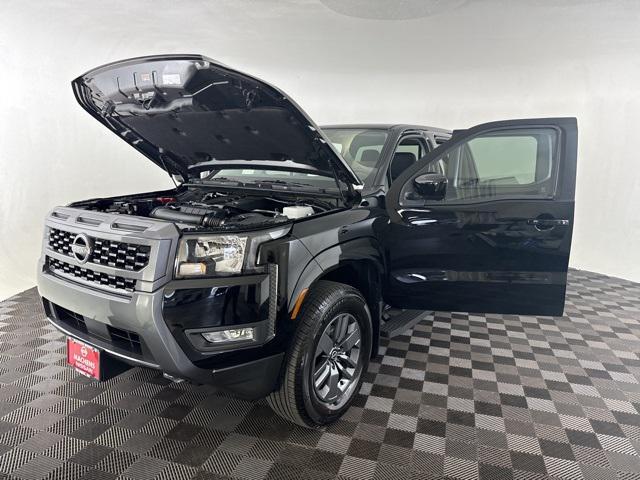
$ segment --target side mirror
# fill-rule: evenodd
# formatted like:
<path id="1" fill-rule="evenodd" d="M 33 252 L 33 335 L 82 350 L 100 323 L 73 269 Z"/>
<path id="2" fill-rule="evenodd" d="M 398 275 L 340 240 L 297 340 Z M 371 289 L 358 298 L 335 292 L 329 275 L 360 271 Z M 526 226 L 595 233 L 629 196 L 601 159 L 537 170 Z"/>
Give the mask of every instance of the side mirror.
<path id="1" fill-rule="evenodd" d="M 415 178 L 413 182 L 416 192 L 422 198 L 430 200 L 440 200 L 445 199 L 447 183 L 447 177 L 438 173 L 425 173 Z"/>

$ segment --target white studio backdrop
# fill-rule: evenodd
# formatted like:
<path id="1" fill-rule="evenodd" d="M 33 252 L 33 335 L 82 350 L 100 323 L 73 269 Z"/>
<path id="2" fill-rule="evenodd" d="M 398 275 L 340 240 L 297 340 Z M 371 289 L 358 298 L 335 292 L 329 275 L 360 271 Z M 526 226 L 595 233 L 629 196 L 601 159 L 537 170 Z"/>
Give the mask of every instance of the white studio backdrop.
<path id="1" fill-rule="evenodd" d="M 637 153 L 640 125 L 640 2 L 633 0 L 399 0 L 250 1 L 230 0 L 179 2 L 164 0 L 90 2 L 77 0 L 30 1 L 2 0 L 0 8 L 0 299 L 32 286 L 41 245 L 44 215 L 54 206 L 81 199 L 170 187 L 169 177 L 84 112 L 73 97 L 69 81 L 92 67 L 124 58 L 161 53 L 201 53 L 282 87 L 319 123 L 380 122 L 416 123 L 460 129 L 495 119 L 547 116 L 578 116 L 580 133 L 576 211 L 571 266 L 640 282 L 640 160 Z"/>

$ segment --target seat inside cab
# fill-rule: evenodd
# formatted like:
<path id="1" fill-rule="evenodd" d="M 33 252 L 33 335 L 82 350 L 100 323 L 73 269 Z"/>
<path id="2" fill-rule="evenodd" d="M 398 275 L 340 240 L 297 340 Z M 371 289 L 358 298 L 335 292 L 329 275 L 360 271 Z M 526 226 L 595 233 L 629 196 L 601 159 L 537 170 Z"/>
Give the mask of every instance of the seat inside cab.
<path id="1" fill-rule="evenodd" d="M 419 159 L 427 153 L 426 145 L 423 138 L 416 136 L 412 136 L 402 139 L 396 148 L 389 170 L 389 175 L 391 182 L 392 182 L 402 174 L 406 169 L 410 167 Z"/>
<path id="2" fill-rule="evenodd" d="M 415 154 L 411 152 L 396 152 L 392 160 L 390 168 L 390 172 L 391 180 L 393 181 L 398 178 L 401 173 L 412 165 L 418 160 Z"/>

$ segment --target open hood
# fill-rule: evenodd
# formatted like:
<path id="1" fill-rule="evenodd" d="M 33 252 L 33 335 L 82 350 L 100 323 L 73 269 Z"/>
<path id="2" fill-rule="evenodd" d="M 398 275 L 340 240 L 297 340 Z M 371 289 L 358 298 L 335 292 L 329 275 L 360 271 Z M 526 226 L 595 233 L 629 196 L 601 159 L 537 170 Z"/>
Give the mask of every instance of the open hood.
<path id="1" fill-rule="evenodd" d="M 200 55 L 165 55 L 138 58 L 112 63 L 92 70 L 73 81 L 74 92 L 78 101 L 90 114 L 163 169 L 188 181 L 200 177 L 200 172 L 220 169 L 226 166 L 245 166 L 249 168 L 296 171 L 334 177 L 349 187 L 362 183 L 306 113 L 282 91 L 256 78 L 229 68 Z"/>

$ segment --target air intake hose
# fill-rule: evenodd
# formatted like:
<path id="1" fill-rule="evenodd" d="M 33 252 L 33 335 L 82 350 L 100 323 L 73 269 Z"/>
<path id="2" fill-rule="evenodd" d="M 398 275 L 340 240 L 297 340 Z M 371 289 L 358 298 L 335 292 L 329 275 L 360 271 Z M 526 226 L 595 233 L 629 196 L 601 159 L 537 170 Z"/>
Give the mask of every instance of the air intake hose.
<path id="1" fill-rule="evenodd" d="M 150 213 L 150 217 L 180 223 L 185 223 L 210 227 L 216 227 L 222 225 L 227 214 L 224 210 L 207 211 L 203 209 L 189 208 L 188 206 L 184 211 L 166 207 L 157 207 Z"/>

